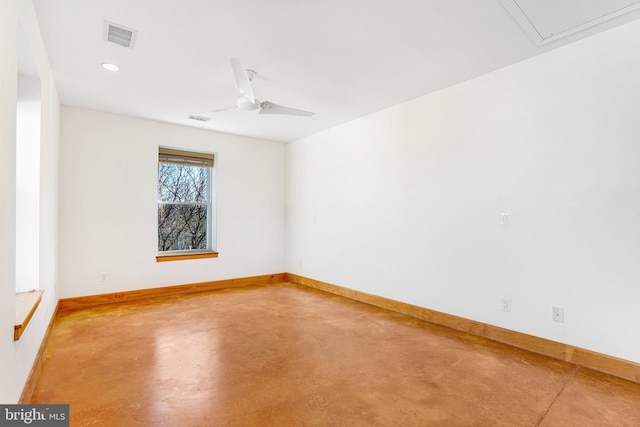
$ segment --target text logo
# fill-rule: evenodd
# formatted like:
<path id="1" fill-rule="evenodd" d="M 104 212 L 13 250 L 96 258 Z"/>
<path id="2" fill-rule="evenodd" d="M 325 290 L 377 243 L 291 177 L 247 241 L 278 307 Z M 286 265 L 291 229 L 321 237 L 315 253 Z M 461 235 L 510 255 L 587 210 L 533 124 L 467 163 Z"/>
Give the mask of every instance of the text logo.
<path id="1" fill-rule="evenodd" d="M 50 427 L 69 427 L 69 404 L 35 405 L 23 405 L 17 404 L 15 405 L 0 405 L 0 427 L 11 426 L 27 426 Z"/>

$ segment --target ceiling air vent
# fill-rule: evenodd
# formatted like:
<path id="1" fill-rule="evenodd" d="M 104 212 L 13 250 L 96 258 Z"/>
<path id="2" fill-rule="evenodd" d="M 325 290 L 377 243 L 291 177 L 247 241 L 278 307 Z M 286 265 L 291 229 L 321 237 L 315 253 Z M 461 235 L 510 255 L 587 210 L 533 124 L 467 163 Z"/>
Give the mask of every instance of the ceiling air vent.
<path id="1" fill-rule="evenodd" d="M 188 118 L 192 120 L 195 120 L 205 122 L 206 122 L 210 120 L 212 118 L 199 115 L 189 115 Z"/>
<path id="2" fill-rule="evenodd" d="M 108 21 L 104 21 L 103 39 L 108 42 L 112 43 L 128 48 L 132 49 L 135 43 L 137 31 Z"/>

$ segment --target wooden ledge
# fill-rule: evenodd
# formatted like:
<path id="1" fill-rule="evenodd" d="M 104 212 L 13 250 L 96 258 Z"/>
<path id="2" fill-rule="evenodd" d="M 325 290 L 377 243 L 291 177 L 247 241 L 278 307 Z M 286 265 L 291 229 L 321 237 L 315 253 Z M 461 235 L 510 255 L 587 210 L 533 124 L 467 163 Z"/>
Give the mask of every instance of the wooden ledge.
<path id="1" fill-rule="evenodd" d="M 158 254 L 156 257 L 156 262 L 176 261 L 183 260 L 197 259 L 210 258 L 217 258 L 219 253 L 211 251 L 205 252 L 194 252 L 190 253 L 180 252 L 168 253 Z"/>
<path id="2" fill-rule="evenodd" d="M 19 340 L 36 310 L 42 298 L 43 290 L 34 290 L 34 291 L 19 293 L 16 294 L 16 317 L 14 329 L 14 341 Z"/>

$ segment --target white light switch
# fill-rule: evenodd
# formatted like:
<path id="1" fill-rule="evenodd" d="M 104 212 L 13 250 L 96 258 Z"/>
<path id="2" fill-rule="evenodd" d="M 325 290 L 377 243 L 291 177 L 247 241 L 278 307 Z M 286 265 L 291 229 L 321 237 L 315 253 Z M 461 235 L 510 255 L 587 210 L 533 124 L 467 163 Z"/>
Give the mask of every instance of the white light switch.
<path id="1" fill-rule="evenodd" d="M 511 222 L 510 213 L 501 213 L 501 225 L 502 225 L 506 226 L 511 224 Z"/>

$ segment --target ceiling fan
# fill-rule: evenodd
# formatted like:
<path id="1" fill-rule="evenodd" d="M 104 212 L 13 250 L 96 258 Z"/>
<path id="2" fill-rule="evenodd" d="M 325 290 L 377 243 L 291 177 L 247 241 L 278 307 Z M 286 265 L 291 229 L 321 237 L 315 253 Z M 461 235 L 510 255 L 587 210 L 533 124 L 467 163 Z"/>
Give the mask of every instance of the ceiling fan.
<path id="1" fill-rule="evenodd" d="M 212 110 L 207 112 L 219 112 L 237 109 L 249 111 L 258 110 L 258 114 L 273 114 L 312 117 L 315 113 L 276 104 L 267 100 L 261 101 L 255 98 L 251 84 L 251 82 L 257 73 L 252 70 L 246 70 L 242 65 L 239 59 L 231 58 L 231 66 L 237 88 L 241 96 L 237 101 L 235 106 L 219 110 Z M 195 117 L 203 117 L 201 116 L 192 116 Z"/>

